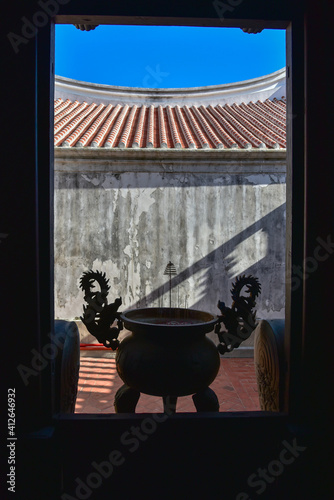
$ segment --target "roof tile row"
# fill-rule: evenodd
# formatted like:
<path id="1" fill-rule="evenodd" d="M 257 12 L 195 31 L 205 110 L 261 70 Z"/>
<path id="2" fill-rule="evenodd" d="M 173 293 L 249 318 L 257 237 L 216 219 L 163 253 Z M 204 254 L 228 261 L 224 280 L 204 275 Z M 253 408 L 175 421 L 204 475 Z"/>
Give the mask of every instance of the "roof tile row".
<path id="1" fill-rule="evenodd" d="M 286 148 L 286 128 L 285 123 L 286 105 L 285 98 L 230 105 L 188 106 L 149 106 L 100 104 L 66 100 L 60 98 L 55 101 L 54 116 L 55 114 L 54 139 L 55 146 L 70 147 L 143 148 L 203 149 L 208 148 L 215 149 L 282 148 Z"/>

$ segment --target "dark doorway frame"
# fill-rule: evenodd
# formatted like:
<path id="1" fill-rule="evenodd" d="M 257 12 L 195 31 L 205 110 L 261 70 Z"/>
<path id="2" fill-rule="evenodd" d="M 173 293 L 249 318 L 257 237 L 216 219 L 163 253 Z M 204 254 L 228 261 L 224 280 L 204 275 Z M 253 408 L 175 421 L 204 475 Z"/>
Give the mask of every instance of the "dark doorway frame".
<path id="1" fill-rule="evenodd" d="M 302 266 L 314 253 L 319 237 L 328 244 L 328 256 L 312 275 L 305 273 L 298 290 L 286 288 L 286 349 L 287 397 L 285 414 L 175 415 L 135 453 L 94 493 L 91 498 L 107 498 L 111 491 L 122 498 L 132 498 L 144 477 L 147 498 L 155 498 L 156 484 L 164 484 L 164 498 L 173 493 L 176 487 L 187 487 L 188 494 L 194 498 L 234 498 L 247 487 L 247 479 L 254 468 L 269 463 L 280 453 L 283 441 L 295 440 L 307 450 L 297 463 L 275 481 L 275 491 L 268 498 L 288 498 L 289 486 L 299 481 L 303 498 L 331 498 L 330 461 L 330 420 L 333 410 L 331 395 L 323 391 L 332 369 L 330 350 L 331 333 L 327 319 L 332 307 L 332 294 L 328 292 L 328 278 L 334 275 L 330 239 L 333 228 L 333 169 L 331 164 L 329 106 L 322 106 L 323 99 L 330 99 L 329 84 L 330 80 L 329 7 L 326 1 L 307 2 L 247 0 L 227 3 L 233 10 L 227 10 L 223 21 L 218 19 L 210 2 L 149 3 L 131 0 L 120 2 L 65 1 L 58 2 L 59 14 L 23 42 L 17 55 L 7 43 L 4 56 L 7 69 L 8 101 L 4 103 L 4 114 L 11 118 L 13 101 L 20 114 L 21 147 L 17 148 L 16 135 L 9 130 L 4 150 L 16 170 L 7 180 L 1 201 L 8 216 L 3 230 L 7 237 L 1 244 L 6 267 L 8 310 L 3 324 L 9 335 L 7 351 L 12 354 L 7 374 L 8 383 L 17 387 L 18 430 L 21 434 L 22 465 L 18 468 L 24 490 L 34 492 L 24 498 L 58 498 L 63 490 L 73 495 L 76 477 L 85 479 L 91 470 L 92 460 L 101 461 L 120 445 L 119 437 L 144 419 L 141 415 L 104 417 L 91 416 L 59 417 L 52 388 L 53 370 L 52 363 L 36 371 L 26 386 L 16 372 L 19 363 L 31 368 L 33 350 L 38 354 L 49 341 L 53 326 L 52 225 L 52 170 L 46 167 L 53 162 L 52 132 L 53 60 L 53 21 L 70 23 L 179 24 L 204 26 L 281 27 L 287 29 L 288 170 L 287 283 L 291 282 L 294 266 Z M 24 13 L 19 2 L 14 1 L 8 6 L 12 32 L 22 33 L 22 15 L 31 20 L 39 7 L 31 5 Z M 20 315 L 15 308 L 19 279 L 28 289 L 20 303 Z M 321 331 L 321 342 L 314 342 L 314 331 Z M 321 143 L 321 168 L 319 168 L 319 147 Z M 82 450 L 83 439 L 85 445 L 80 457 L 76 450 Z"/>
<path id="2" fill-rule="evenodd" d="M 55 24 L 70 24 L 74 20 L 74 24 L 127 24 L 129 25 L 134 24 L 149 25 L 153 24 L 170 25 L 174 25 L 230 27 L 249 27 L 250 24 L 254 28 L 260 27 L 264 29 L 286 29 L 286 34 L 287 80 L 287 135 L 292 134 L 292 127 L 294 124 L 290 118 L 294 115 L 291 96 L 292 86 L 290 82 L 292 78 L 291 70 L 291 44 L 292 28 L 291 23 L 284 21 L 271 20 L 261 21 L 252 21 L 222 20 L 216 19 L 197 21 L 194 20 L 188 21 L 184 19 L 146 18 L 141 19 L 130 17 L 90 16 L 71 16 L 64 15 L 55 17 Z M 291 220 L 292 178 L 292 154 L 288 150 L 287 155 L 288 172 L 287 205 Z M 286 317 L 285 350 L 286 359 L 289 360 L 290 348 L 290 317 Z M 287 369 L 285 374 L 286 382 L 286 396 L 284 408 L 284 413 L 289 413 L 290 404 L 288 394 L 291 374 L 286 365 Z M 291 255 L 291 239 L 292 237 L 291 226 L 288 225 L 286 250 L 287 258 Z M 54 46 L 54 25 L 52 25 L 50 35 L 52 40 L 50 47 Z M 287 300 L 291 300 L 290 293 L 290 286 L 286 287 Z M 50 58 L 51 68 L 55 66 L 52 53 Z M 52 190 L 52 174 L 48 181 Z M 291 277 L 287 276 L 287 283 L 291 282 Z M 54 73 L 52 77 L 51 85 L 53 85 Z M 254 416 L 253 412 L 249 412 L 249 416 Z M 291 266 L 287 265 L 287 273 Z M 50 199 L 54 196 L 50 192 Z M 221 413 L 221 418 L 225 415 Z M 292 146 L 292 140 L 289 145 Z M 298 250 L 302 251 L 302 247 Z"/>

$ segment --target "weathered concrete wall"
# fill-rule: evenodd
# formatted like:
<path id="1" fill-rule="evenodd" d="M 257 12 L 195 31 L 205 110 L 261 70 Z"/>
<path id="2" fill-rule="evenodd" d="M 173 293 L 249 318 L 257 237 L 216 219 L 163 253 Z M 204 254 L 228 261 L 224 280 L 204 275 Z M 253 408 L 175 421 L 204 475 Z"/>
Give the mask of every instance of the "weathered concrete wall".
<path id="1" fill-rule="evenodd" d="M 105 271 L 110 280 L 110 302 L 120 295 L 123 300 L 122 310 L 139 307 L 169 305 L 168 277 L 163 274 L 169 259 L 173 262 L 178 273 L 172 280 L 172 306 L 195 308 L 218 314 L 217 303 L 219 299 L 231 305 L 230 290 L 233 278 L 242 273 L 257 275 L 262 285 L 262 293 L 257 305 L 258 316 L 262 318 L 284 317 L 285 203 L 285 161 L 282 156 L 261 159 L 260 155 L 232 159 L 216 155 L 205 156 L 175 156 L 165 164 L 152 154 L 152 158 L 118 157 L 100 157 L 80 158 L 59 152 L 56 156 L 55 191 L 55 317 L 71 319 L 82 315 L 83 295 L 78 283 L 83 272 L 89 269 Z"/>

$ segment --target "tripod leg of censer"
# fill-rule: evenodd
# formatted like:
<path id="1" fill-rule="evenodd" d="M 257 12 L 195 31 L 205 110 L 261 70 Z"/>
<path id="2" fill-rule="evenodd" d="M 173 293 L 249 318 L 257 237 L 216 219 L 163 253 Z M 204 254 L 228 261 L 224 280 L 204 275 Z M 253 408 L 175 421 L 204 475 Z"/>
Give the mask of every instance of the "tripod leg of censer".
<path id="1" fill-rule="evenodd" d="M 219 412 L 219 402 L 217 397 L 214 391 L 208 387 L 204 390 L 200 392 L 193 395 L 192 398 L 197 411 L 198 412 Z"/>
<path id="2" fill-rule="evenodd" d="M 123 386 L 119 388 L 115 396 L 114 401 L 115 413 L 135 413 L 135 409 L 138 402 L 140 396 L 140 392 L 124 384 Z"/>
<path id="3" fill-rule="evenodd" d="M 176 410 L 177 398 L 176 396 L 163 396 L 164 413 L 168 414 L 172 414 L 175 413 Z"/>

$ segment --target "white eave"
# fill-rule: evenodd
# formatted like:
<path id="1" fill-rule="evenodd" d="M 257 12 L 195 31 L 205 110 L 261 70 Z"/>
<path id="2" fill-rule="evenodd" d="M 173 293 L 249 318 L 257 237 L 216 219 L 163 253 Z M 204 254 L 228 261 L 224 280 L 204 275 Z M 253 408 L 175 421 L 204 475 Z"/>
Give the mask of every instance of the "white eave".
<path id="1" fill-rule="evenodd" d="M 270 74 L 252 79 L 226 84 L 200 87 L 155 89 L 115 86 L 91 83 L 58 76 L 55 77 L 55 98 L 85 101 L 89 104 L 95 102 L 106 104 L 112 103 L 134 105 L 132 104 L 142 105 L 177 104 L 181 106 L 186 105 L 207 105 L 240 103 L 245 102 L 277 98 L 279 99 L 286 95 L 285 82 L 286 73 L 284 68 Z"/>

